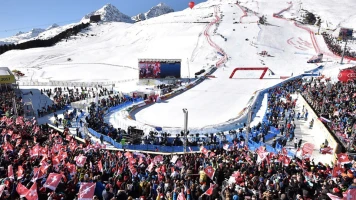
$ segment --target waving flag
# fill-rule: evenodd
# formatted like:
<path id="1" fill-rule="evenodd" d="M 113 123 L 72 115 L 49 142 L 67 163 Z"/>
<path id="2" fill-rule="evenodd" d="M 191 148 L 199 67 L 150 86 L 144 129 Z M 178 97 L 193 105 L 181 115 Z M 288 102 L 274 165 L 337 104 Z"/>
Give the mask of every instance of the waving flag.
<path id="1" fill-rule="evenodd" d="M 339 153 L 340 154 L 337 154 L 338 161 L 341 165 L 342 164 L 350 163 L 350 161 L 347 154 L 345 153 Z"/>
<path id="2" fill-rule="evenodd" d="M 209 177 L 212 181 L 215 173 L 215 171 L 212 166 L 209 166 L 205 168 L 204 171 L 208 177 Z"/>
<path id="3" fill-rule="evenodd" d="M 20 164 L 18 167 L 17 173 L 16 171 L 17 175 L 17 180 L 21 179 L 22 177 L 23 179 L 23 174 L 24 170 L 22 166 Z"/>
<path id="4" fill-rule="evenodd" d="M 25 197 L 29 190 L 24 186 L 20 183 L 22 182 L 20 182 L 17 184 L 16 191 L 20 196 L 20 198 Z"/>
<path id="5" fill-rule="evenodd" d="M 206 190 L 204 194 L 210 196 L 212 195 L 214 187 L 215 187 L 215 184 L 210 183 L 210 186 L 208 190 L 207 191 Z"/>
<path id="6" fill-rule="evenodd" d="M 104 172 L 103 171 L 102 161 L 100 159 L 98 162 L 98 168 L 100 172 Z"/>
<path id="7" fill-rule="evenodd" d="M 37 185 L 37 184 L 38 183 L 34 182 L 30 189 L 25 196 L 27 200 L 38 200 Z"/>
<path id="8" fill-rule="evenodd" d="M 44 187 L 48 188 L 54 191 L 55 191 L 62 177 L 62 175 L 60 174 L 54 173 L 50 173 L 44 185 Z"/>
<path id="9" fill-rule="evenodd" d="M 86 156 L 80 155 L 79 157 L 78 155 L 76 162 L 77 166 L 82 167 L 84 166 L 87 158 Z"/>
<path id="10" fill-rule="evenodd" d="M 79 192 L 78 195 L 78 200 L 92 200 L 92 199 L 94 195 L 96 183 L 88 183 L 82 182 L 80 186 Z"/>
<path id="11" fill-rule="evenodd" d="M 13 169 L 12 165 L 9 165 L 8 168 L 8 176 L 10 179 L 14 179 L 14 176 Z"/>

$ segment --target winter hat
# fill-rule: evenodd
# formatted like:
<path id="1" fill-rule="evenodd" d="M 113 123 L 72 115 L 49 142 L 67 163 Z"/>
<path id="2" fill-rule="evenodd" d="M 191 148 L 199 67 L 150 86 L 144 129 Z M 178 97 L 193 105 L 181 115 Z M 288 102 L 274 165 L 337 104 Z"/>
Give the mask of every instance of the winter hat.
<path id="1" fill-rule="evenodd" d="M 333 188 L 333 193 L 339 193 L 341 191 L 337 188 Z"/>

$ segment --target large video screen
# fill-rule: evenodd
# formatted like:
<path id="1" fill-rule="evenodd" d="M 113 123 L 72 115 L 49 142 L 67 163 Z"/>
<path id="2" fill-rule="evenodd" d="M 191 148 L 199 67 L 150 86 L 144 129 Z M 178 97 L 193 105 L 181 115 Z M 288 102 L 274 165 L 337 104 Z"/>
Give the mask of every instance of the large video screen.
<path id="1" fill-rule="evenodd" d="M 348 39 L 352 39 L 353 31 L 353 29 L 345 28 L 340 28 L 339 37 L 340 39 L 344 40 Z"/>
<path id="2" fill-rule="evenodd" d="M 142 79 L 156 79 L 175 78 L 181 78 L 181 62 L 168 62 L 162 61 L 158 62 L 146 61 L 140 61 L 139 64 L 139 70 L 140 68 L 139 74 L 139 78 Z"/>

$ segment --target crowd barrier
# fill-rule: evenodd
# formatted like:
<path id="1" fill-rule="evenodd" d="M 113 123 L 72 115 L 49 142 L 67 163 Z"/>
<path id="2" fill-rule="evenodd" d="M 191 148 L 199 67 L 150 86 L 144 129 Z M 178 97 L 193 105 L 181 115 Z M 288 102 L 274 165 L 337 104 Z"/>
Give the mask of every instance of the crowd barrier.
<path id="1" fill-rule="evenodd" d="M 325 126 L 318 118 L 319 118 L 318 116 L 310 106 L 303 96 L 302 95 L 298 95 L 298 99 L 302 102 L 306 109 L 309 111 L 310 117 L 315 119 L 313 129 L 314 129 L 318 130 L 314 132 L 322 134 L 327 140 L 329 144 L 330 147 L 333 148 L 333 154 L 334 158 L 336 158 L 338 153 L 341 153 L 342 148 L 338 142 L 337 142 L 333 136 Z"/>
<path id="2" fill-rule="evenodd" d="M 95 82 L 81 82 L 61 81 L 48 81 L 44 82 L 37 80 L 28 80 L 30 81 L 24 80 L 20 80 L 16 82 L 20 85 L 18 86 L 49 86 L 68 87 L 88 87 L 105 86 L 112 85 L 129 82 L 139 80 L 136 78 L 132 78 L 134 79 L 128 79 L 116 81 Z"/>

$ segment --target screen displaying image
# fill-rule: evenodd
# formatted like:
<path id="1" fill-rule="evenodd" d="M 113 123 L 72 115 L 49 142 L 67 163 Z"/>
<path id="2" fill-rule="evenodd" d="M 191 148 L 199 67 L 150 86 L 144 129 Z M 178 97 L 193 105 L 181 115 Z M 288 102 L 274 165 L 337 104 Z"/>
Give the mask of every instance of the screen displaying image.
<path id="1" fill-rule="evenodd" d="M 141 79 L 145 79 L 152 78 L 150 79 L 160 78 L 161 69 L 160 68 L 160 63 L 158 62 L 141 62 L 139 63 L 140 73 L 139 78 Z"/>
<path id="2" fill-rule="evenodd" d="M 181 70 L 181 63 L 179 62 L 167 63 L 169 62 L 140 62 L 139 65 L 140 72 L 139 73 L 139 78 L 142 79 L 155 79 L 174 78 L 181 78 L 180 72 Z"/>

